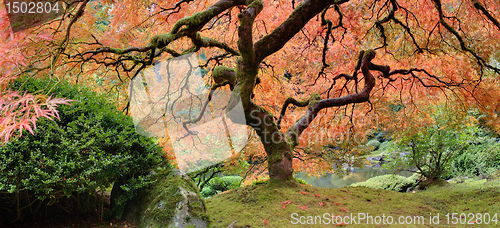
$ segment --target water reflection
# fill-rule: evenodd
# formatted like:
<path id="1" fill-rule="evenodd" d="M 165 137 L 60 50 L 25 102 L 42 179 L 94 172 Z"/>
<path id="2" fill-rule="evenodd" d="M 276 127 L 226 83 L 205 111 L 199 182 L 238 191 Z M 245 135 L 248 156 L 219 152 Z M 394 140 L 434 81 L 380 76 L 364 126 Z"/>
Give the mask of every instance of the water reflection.
<path id="1" fill-rule="evenodd" d="M 329 173 L 325 175 L 318 178 L 314 176 L 308 177 L 308 173 L 298 173 L 294 176 L 304 180 L 310 184 L 317 187 L 328 188 L 338 188 L 351 185 L 351 184 L 365 181 L 373 177 L 388 174 L 392 174 L 395 172 L 390 170 L 384 169 L 377 167 L 367 167 L 363 168 L 353 168 L 351 173 L 342 177 L 337 176 L 339 175 Z M 395 174 L 407 177 L 411 176 L 414 173 L 407 171 L 399 171 L 395 173 Z"/>

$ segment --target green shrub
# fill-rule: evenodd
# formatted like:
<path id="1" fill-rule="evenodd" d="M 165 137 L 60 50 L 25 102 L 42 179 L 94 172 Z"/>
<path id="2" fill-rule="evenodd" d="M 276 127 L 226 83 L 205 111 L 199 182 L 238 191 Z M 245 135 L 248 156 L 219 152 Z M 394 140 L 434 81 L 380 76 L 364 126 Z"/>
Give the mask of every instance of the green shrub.
<path id="1" fill-rule="evenodd" d="M 72 214 L 94 211 L 97 207 L 95 199 L 97 191 L 107 188 L 119 178 L 128 179 L 122 188 L 132 194 L 136 189 L 146 186 L 150 180 L 147 170 L 162 162 L 161 149 L 152 138 L 145 137 L 136 133 L 131 118 L 121 113 L 111 104 L 105 101 L 105 98 L 85 89 L 63 82 L 55 84 L 45 79 L 32 79 L 28 81 L 17 81 L 12 85 L 15 89 L 33 92 L 52 87 L 51 93 L 57 97 L 63 97 L 75 100 L 71 105 L 62 105 L 59 109 L 60 120 L 51 120 L 41 117 L 37 122 L 34 136 L 26 132 L 20 137 L 0 147 L 0 196 L 8 198 L 0 208 L 12 208 L 12 205 L 19 204 L 16 215 L 18 219 L 22 215 L 37 215 L 35 208 L 42 208 L 55 205 L 51 208 L 63 208 L 65 212 Z"/>
<path id="2" fill-rule="evenodd" d="M 225 191 L 231 189 L 237 188 L 240 186 L 240 182 L 242 179 L 242 177 L 238 176 L 224 176 L 222 177 L 215 177 L 208 182 L 209 186 L 210 186 L 214 189 L 220 191 Z"/>
<path id="3" fill-rule="evenodd" d="M 215 190 L 210 186 L 204 186 L 204 187 L 201 192 L 200 192 L 202 196 L 206 198 L 209 197 L 210 197 L 217 194 L 217 191 Z"/>
<path id="4" fill-rule="evenodd" d="M 467 176 L 472 177 L 481 175 L 486 176 L 490 175 L 500 168 L 500 143 L 490 140 L 477 145 L 471 146 L 461 154 L 457 158 L 452 161 L 449 169 L 451 177 L 463 176 Z"/>
<path id="5" fill-rule="evenodd" d="M 310 184 L 305 181 L 305 180 L 298 178 L 294 178 L 300 183 L 298 184 L 308 185 Z"/>
<path id="6" fill-rule="evenodd" d="M 420 175 L 415 173 L 415 174 L 407 178 L 403 176 L 391 174 L 384 175 L 378 176 L 371 178 L 366 181 L 353 184 L 350 186 L 359 186 L 378 189 L 382 189 L 396 191 L 406 191 L 407 188 L 412 187 L 416 187 L 419 181 Z"/>
<path id="7" fill-rule="evenodd" d="M 419 186 L 422 187 L 439 183 L 450 176 L 450 167 L 453 161 L 471 146 L 475 144 L 483 137 L 482 130 L 473 119 L 455 108 L 442 105 L 428 108 L 434 123 L 419 127 L 411 127 L 404 130 L 400 135 L 402 136 L 397 144 L 397 149 L 388 156 L 389 163 L 384 165 L 393 169 L 415 169 L 427 179 Z"/>
<path id="8" fill-rule="evenodd" d="M 223 176 L 222 179 L 226 184 L 226 187 L 229 189 L 234 189 L 240 187 L 241 183 L 241 182 L 243 178 L 239 176 Z"/>
<path id="9" fill-rule="evenodd" d="M 203 188 L 201 192 L 201 194 L 205 197 L 209 197 L 213 195 L 217 194 L 221 192 L 233 189 L 240 187 L 242 177 L 238 176 L 224 176 L 220 177 L 214 177 L 211 179 L 209 181 Z"/>

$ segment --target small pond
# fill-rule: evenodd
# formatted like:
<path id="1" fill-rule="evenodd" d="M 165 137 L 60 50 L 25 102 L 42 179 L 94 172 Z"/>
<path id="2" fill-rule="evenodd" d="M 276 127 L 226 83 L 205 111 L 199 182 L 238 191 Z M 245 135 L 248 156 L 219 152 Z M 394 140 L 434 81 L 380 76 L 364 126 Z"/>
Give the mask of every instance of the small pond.
<path id="1" fill-rule="evenodd" d="M 373 177 L 388 174 L 394 173 L 393 171 L 385 169 L 378 167 L 367 167 L 363 168 L 352 168 L 350 173 L 341 177 L 335 174 L 328 173 L 324 176 L 317 177 L 313 176 L 308 177 L 308 173 L 298 173 L 294 176 L 304 180 L 310 184 L 317 187 L 328 188 L 338 188 L 351 185 L 351 184 L 365 181 Z M 414 172 L 404 171 L 400 171 L 395 173 L 395 174 L 407 177 L 411 176 Z"/>

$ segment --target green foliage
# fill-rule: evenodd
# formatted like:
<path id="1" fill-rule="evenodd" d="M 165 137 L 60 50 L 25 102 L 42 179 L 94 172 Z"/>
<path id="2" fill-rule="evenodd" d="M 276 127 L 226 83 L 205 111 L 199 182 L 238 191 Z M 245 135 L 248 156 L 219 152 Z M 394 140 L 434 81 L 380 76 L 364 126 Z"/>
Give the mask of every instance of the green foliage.
<path id="1" fill-rule="evenodd" d="M 261 185 L 265 185 L 269 182 L 269 178 L 263 178 L 265 179 L 257 180 L 253 181 L 252 184 L 253 185 L 257 185 L 255 186 Z"/>
<path id="2" fill-rule="evenodd" d="M 479 130 L 469 123 L 465 117 L 456 113 L 448 107 L 439 106 L 432 109 L 434 123 L 425 127 L 414 129 L 406 129 L 402 137 L 397 144 L 397 149 L 391 153 L 390 163 L 387 165 L 393 169 L 412 169 L 416 168 L 418 173 L 425 177 L 427 182 L 424 186 L 444 178 L 451 162 L 466 149 Z"/>
<path id="3" fill-rule="evenodd" d="M 304 180 L 299 178 L 295 178 L 299 183 L 300 184 L 305 185 L 309 185 L 309 183 L 308 183 Z"/>
<path id="4" fill-rule="evenodd" d="M 65 82 L 54 83 L 46 79 L 32 79 L 28 81 L 17 81 L 11 86 L 18 90 L 25 90 L 32 92 L 48 89 L 56 96 L 76 100 L 70 105 L 61 106 L 59 110 L 60 120 L 53 121 L 45 118 L 39 119 L 36 124 L 37 128 L 34 135 L 26 134 L 0 147 L 0 193 L 13 201 L 16 195 L 23 194 L 27 200 L 15 202 L 22 208 L 35 201 L 39 201 L 41 206 L 56 205 L 64 200 L 66 204 L 76 205 L 65 208 L 68 213 L 94 211 L 93 206 L 82 207 L 81 196 L 88 200 L 88 196 L 96 196 L 96 191 L 105 189 L 119 178 L 124 178 L 128 180 L 122 188 L 131 193 L 137 189 L 148 185 L 150 178 L 146 171 L 162 162 L 161 149 L 152 138 L 145 137 L 136 133 L 131 118 L 121 113 L 111 104 L 105 101 L 104 97 Z M 68 203 L 69 199 L 77 199 Z M 18 211 L 18 218 L 22 212 Z"/>
<path id="5" fill-rule="evenodd" d="M 202 192 L 200 192 L 202 196 L 206 198 L 217 194 L 217 191 L 210 186 L 206 186 L 200 191 Z"/>
<path id="6" fill-rule="evenodd" d="M 394 143 L 393 141 L 387 141 L 382 143 L 379 146 L 378 151 L 383 152 L 381 153 L 386 153 L 391 151 L 392 149 L 393 151 Z"/>
<path id="7" fill-rule="evenodd" d="M 449 169 L 451 177 L 463 176 L 467 176 L 472 177 L 481 175 L 485 177 L 493 174 L 496 170 L 500 169 L 500 143 L 493 139 L 489 139 L 476 145 L 471 146 L 461 154 L 456 157 L 451 163 Z"/>
<path id="8" fill-rule="evenodd" d="M 390 162 L 384 166 L 394 169 L 417 169 L 417 172 L 425 176 L 427 180 L 421 187 L 424 187 L 436 180 L 447 179 L 462 176 L 467 176 L 471 177 L 480 175 L 485 177 L 489 176 L 500 168 L 500 144 L 491 132 L 481 126 L 481 122 L 473 121 L 480 117 L 477 113 L 468 112 L 467 115 L 458 115 L 455 111 L 443 106 L 439 106 L 432 110 L 434 123 L 423 128 L 417 129 L 407 129 L 404 133 L 402 138 L 397 142 L 393 148 L 380 145 L 386 149 L 392 151 L 388 159 Z"/>
<path id="9" fill-rule="evenodd" d="M 355 187 L 359 186 L 378 189 L 382 189 L 402 192 L 406 191 L 407 188 L 414 187 L 418 184 L 420 175 L 419 174 L 415 174 L 407 178 L 403 176 L 391 174 L 386 175 L 378 176 L 371 178 L 366 181 L 353 184 L 351 186 Z"/>
<path id="10" fill-rule="evenodd" d="M 233 189 L 240 187 L 242 177 L 238 176 L 224 176 L 220 177 L 216 176 L 209 180 L 209 181 L 204 187 L 201 192 L 201 194 L 205 197 L 209 197 L 213 195 L 217 194 L 221 192 Z"/>

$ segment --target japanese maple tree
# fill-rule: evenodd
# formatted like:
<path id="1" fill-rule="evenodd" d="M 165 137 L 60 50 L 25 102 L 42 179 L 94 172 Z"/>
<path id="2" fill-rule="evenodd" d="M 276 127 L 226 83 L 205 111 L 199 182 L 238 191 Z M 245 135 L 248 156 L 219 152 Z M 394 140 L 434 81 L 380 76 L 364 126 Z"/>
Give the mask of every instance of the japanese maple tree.
<path id="1" fill-rule="evenodd" d="M 269 176 L 272 180 L 285 181 L 292 178 L 295 158 L 302 159 L 298 146 L 318 143 L 333 137 L 354 137 L 351 133 L 357 129 L 361 132 L 384 121 L 386 126 L 403 127 L 408 123 L 406 116 L 414 113 L 410 107 L 397 117 L 387 108 L 389 103 L 412 107 L 432 103 L 452 96 L 464 106 L 476 106 L 489 115 L 486 122 L 498 130 L 498 76 L 500 69 L 498 58 L 500 5 L 494 0 L 301 0 L 234 0 L 206 1 L 193 0 L 167 1 L 95 1 L 83 0 L 57 20 L 20 33 L 48 38 L 43 40 L 12 40 L 25 47 L 23 56 L 30 56 L 24 65 L 36 69 L 36 75 L 46 73 L 66 79 L 86 83 L 103 82 L 101 88 L 126 94 L 126 83 L 160 58 L 173 57 L 196 52 L 207 56 L 207 61 L 200 66 L 210 71 L 211 89 L 223 89 L 233 91 L 228 104 L 230 110 L 241 98 L 246 120 L 245 124 L 253 128 L 262 142 L 267 158 Z M 46 56 L 40 55 L 44 50 L 52 54 Z"/>

